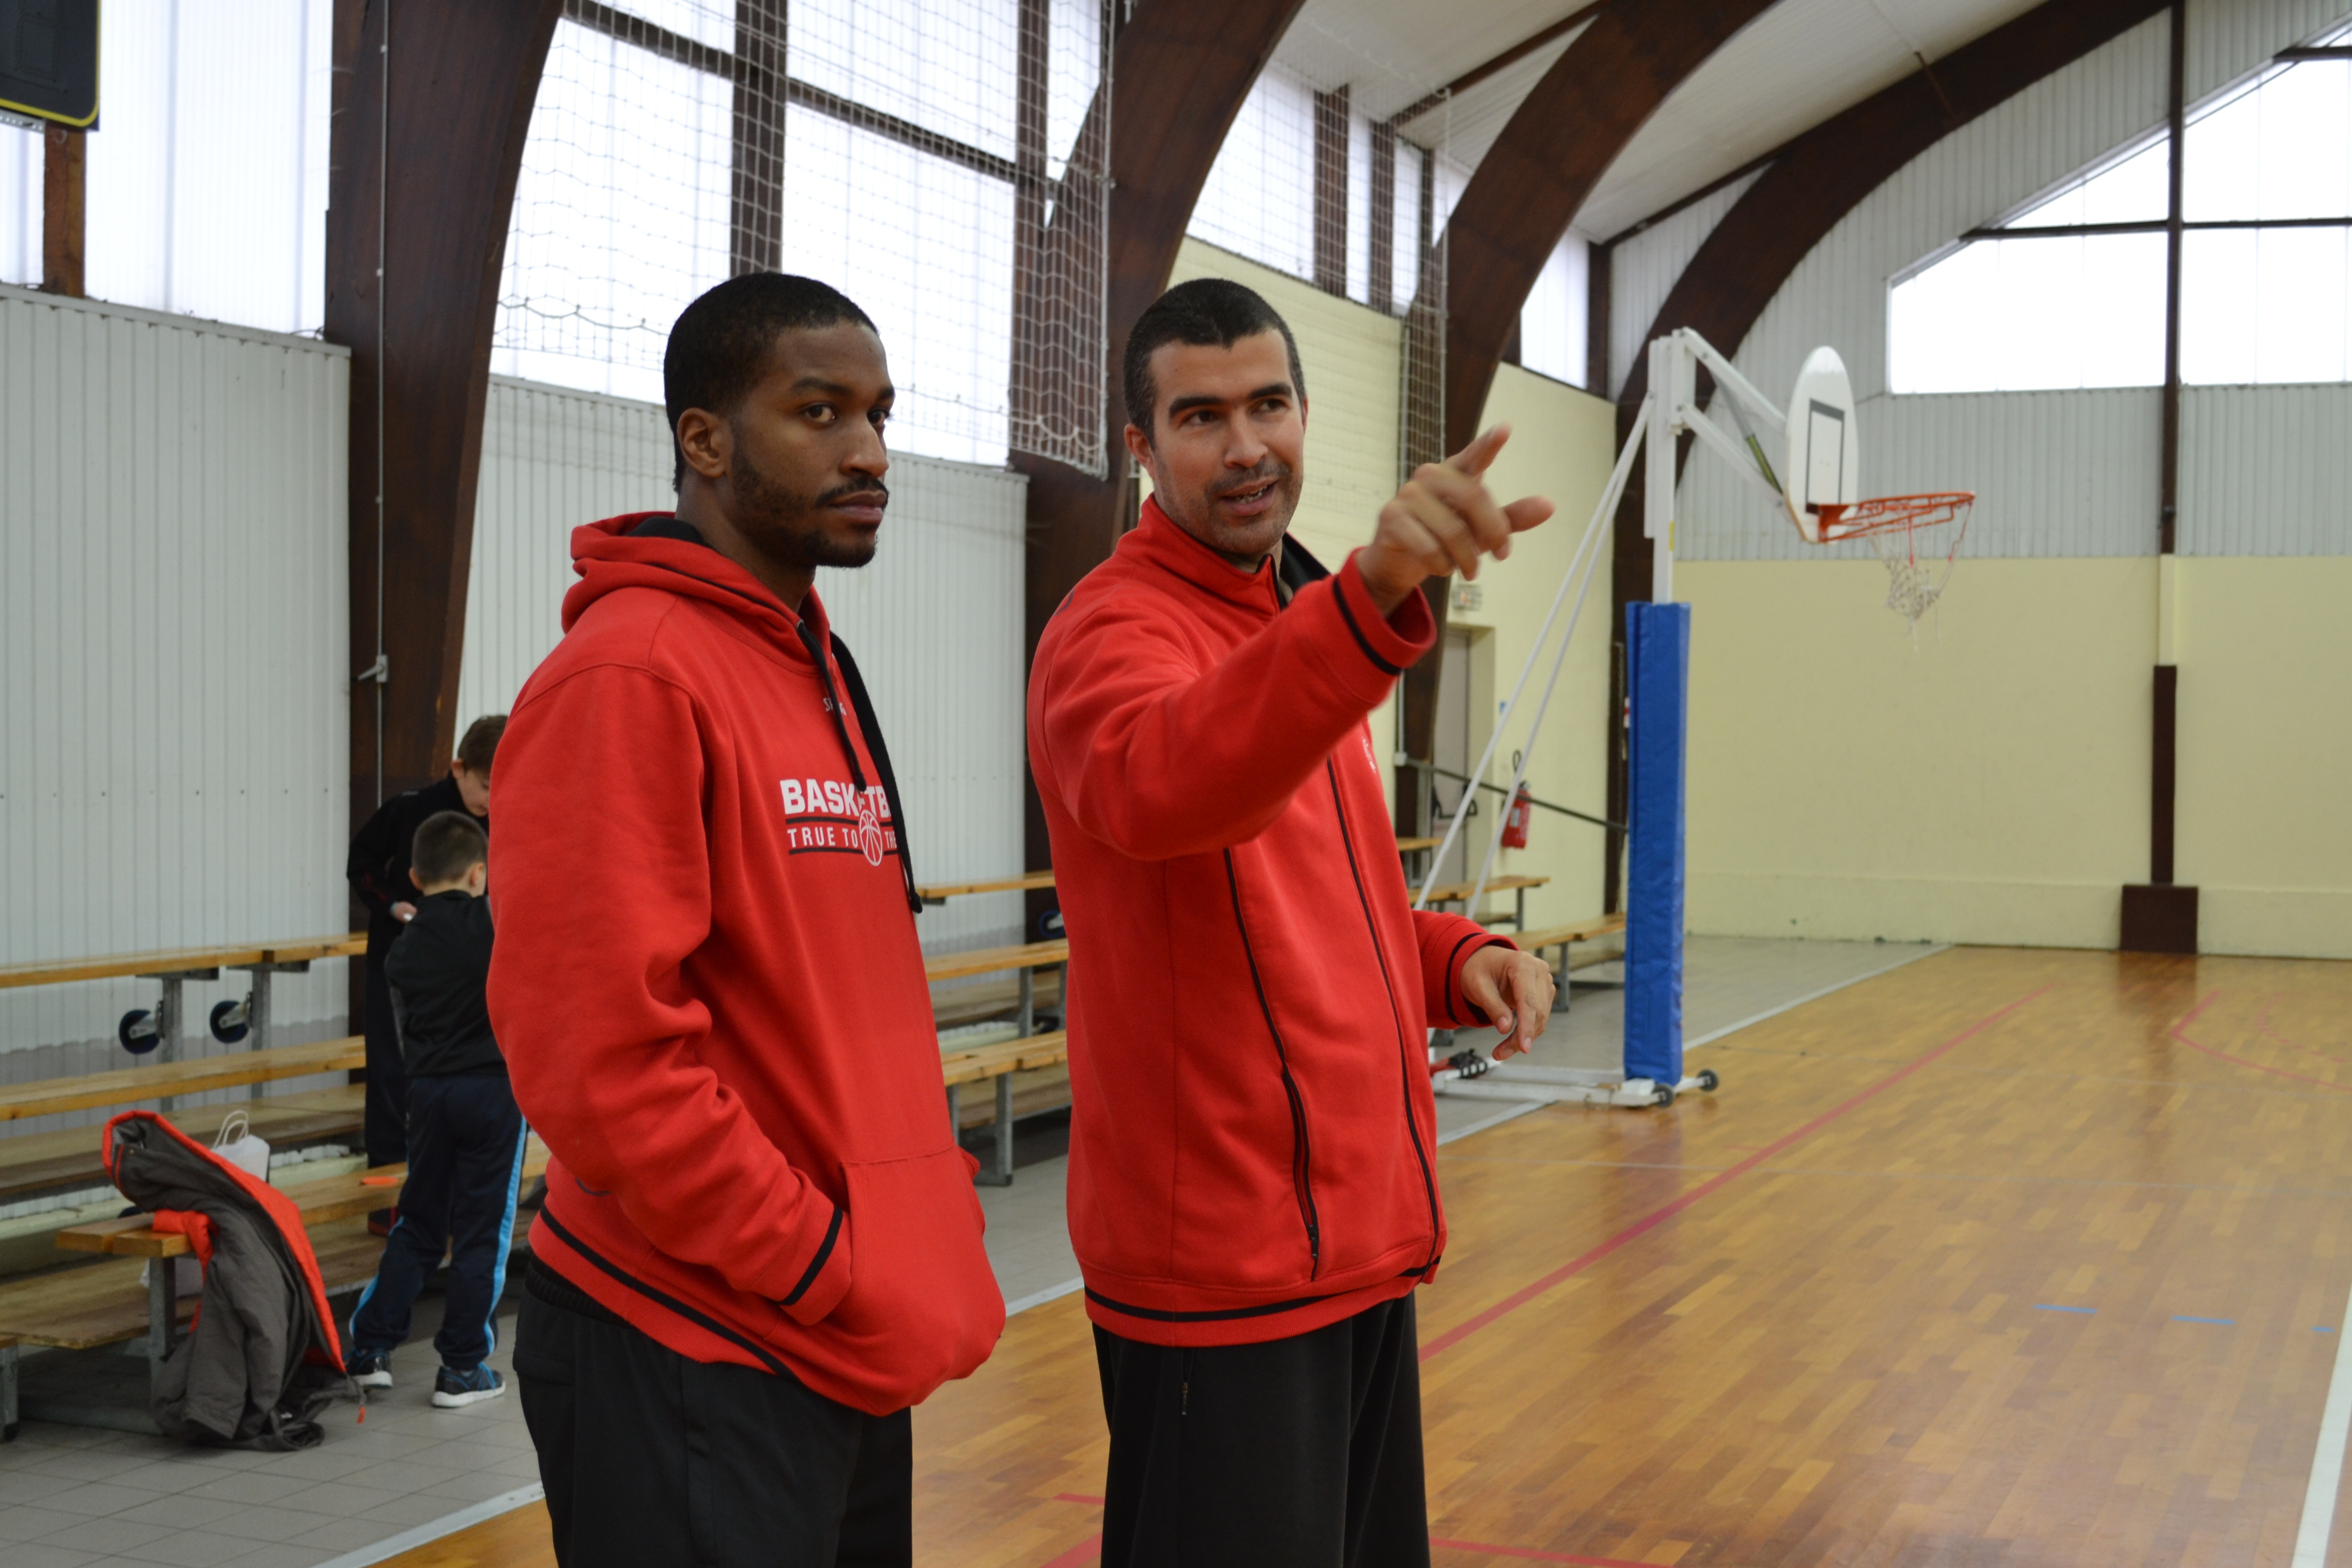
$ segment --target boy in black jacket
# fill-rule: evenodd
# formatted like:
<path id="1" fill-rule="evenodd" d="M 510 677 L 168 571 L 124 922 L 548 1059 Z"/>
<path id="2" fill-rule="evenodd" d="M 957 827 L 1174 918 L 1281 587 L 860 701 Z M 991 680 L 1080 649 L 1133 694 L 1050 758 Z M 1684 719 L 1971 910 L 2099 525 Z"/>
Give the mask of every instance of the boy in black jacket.
<path id="1" fill-rule="evenodd" d="M 431 1401 L 437 1407 L 457 1408 L 502 1394 L 503 1380 L 482 1363 L 494 1346 L 493 1312 L 503 1289 L 527 1132 L 488 1020 L 485 992 L 493 941 L 486 881 L 488 837 L 470 816 L 451 810 L 430 816 L 415 829 L 410 874 L 421 893 L 414 914 L 391 948 L 384 964 L 408 1081 L 408 1173 L 377 1277 L 362 1295 L 351 1321 L 349 1370 L 362 1387 L 390 1389 L 389 1352 L 407 1336 L 412 1304 L 452 1243 L 444 1323 L 434 1340 L 443 1360 Z"/>
<path id="2" fill-rule="evenodd" d="M 362 1014 L 368 1072 L 364 1135 L 370 1166 L 402 1163 L 408 1158 L 405 1140 L 406 1085 L 384 971 L 387 953 L 416 908 L 410 858 L 415 834 L 427 817 L 445 811 L 464 811 L 488 833 L 491 768 L 507 715 L 494 713 L 476 720 L 465 731 L 447 775 L 430 786 L 404 792 L 383 803 L 352 839 L 346 873 L 356 898 L 367 911 L 368 933 Z M 394 1216 L 386 1210 L 370 1215 L 370 1229 L 386 1236 Z"/>

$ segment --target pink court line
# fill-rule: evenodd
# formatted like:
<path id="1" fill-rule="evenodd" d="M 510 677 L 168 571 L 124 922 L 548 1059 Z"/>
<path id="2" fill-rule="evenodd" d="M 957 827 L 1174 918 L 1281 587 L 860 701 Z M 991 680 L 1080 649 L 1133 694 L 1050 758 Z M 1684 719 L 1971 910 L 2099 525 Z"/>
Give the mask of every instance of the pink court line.
<path id="1" fill-rule="evenodd" d="M 1432 1537 L 1432 1548 L 1465 1552 L 1511 1559 L 1576 1565 L 1581 1568 L 1661 1568 L 1657 1565 L 1635 1561 L 1549 1552 L 1534 1549 Z M 1074 1568 L 1099 1558 L 1101 1537 L 1098 1533 L 1045 1564 L 1043 1568 Z M 1052 1500 L 1103 1507 L 1106 1499 L 1087 1494 L 1059 1493 Z"/>
<path id="2" fill-rule="evenodd" d="M 1823 1129 L 2056 987 L 2048 984 L 2001 1007 L 1885 1078 L 1653 1212 L 1579 1257 L 1422 1345 L 1419 1356 L 1423 1363 L 1542 1295 L 1708 1196 L 1729 1183 Z"/>
<path id="3" fill-rule="evenodd" d="M 2187 1033 L 2188 1027 L 2222 994 L 2217 990 L 2209 994 L 2168 1031 L 2171 1037 L 2211 1057 L 2258 1071 L 2315 1085 L 2341 1092 L 2352 1092 L 2352 1086 L 2268 1065 L 2240 1057 L 2198 1041 Z"/>

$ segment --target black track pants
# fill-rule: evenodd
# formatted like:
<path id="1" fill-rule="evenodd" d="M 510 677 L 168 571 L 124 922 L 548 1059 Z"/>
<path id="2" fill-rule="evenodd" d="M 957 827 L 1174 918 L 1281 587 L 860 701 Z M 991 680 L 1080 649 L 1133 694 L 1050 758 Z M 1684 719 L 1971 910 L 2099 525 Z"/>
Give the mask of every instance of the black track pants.
<path id="1" fill-rule="evenodd" d="M 822 1396 L 793 1379 L 739 1365 L 699 1363 L 664 1347 L 534 1264 L 526 1279 L 513 1362 L 551 1517 L 555 1554 L 561 1568 L 641 1568 L 652 1564 L 707 1564 L 728 1568 L 907 1568 L 912 1563 L 910 1415 L 872 1416 Z"/>
<path id="2" fill-rule="evenodd" d="M 1426 1568 L 1429 1563 L 1413 1299 L 1411 1294 L 1325 1328 L 1296 1337 L 1246 1345 L 1189 1350 L 1149 1345 L 1094 1329 L 1110 1438 L 1102 1568 Z"/>

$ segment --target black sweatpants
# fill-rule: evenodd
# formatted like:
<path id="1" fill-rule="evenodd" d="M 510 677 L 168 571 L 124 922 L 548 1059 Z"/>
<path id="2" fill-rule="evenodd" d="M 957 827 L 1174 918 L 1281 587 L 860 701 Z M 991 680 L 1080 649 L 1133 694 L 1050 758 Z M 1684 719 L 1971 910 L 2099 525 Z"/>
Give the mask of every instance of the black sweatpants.
<path id="1" fill-rule="evenodd" d="M 911 1424 L 908 1410 L 877 1418 L 824 1397 L 791 1377 L 739 1365 L 698 1363 L 665 1347 L 534 1262 L 526 1276 L 514 1363 L 552 1523 L 555 1555 L 562 1568 L 640 1568 L 646 1564 L 701 1564 L 725 1568 L 909 1568 L 911 1564 Z"/>
<path id="2" fill-rule="evenodd" d="M 1110 1439 L 1102 1568 L 1427 1568 L 1429 1563 L 1413 1297 L 1410 1294 L 1305 1335 L 1239 1346 L 1186 1349 L 1145 1344 L 1094 1328 Z"/>
<path id="3" fill-rule="evenodd" d="M 494 1346 L 493 1313 L 503 1289 L 528 1131 L 505 1073 L 415 1078 L 409 1081 L 409 1171 L 399 1194 L 398 1219 L 388 1237 L 376 1277 L 363 1293 L 352 1317 L 352 1342 L 357 1348 L 390 1350 L 407 1338 L 412 1305 L 448 1252 L 450 1268 L 443 1323 L 434 1341 L 446 1364 L 463 1370 L 479 1363 Z"/>
<path id="4" fill-rule="evenodd" d="M 367 1080 L 363 1106 L 363 1135 L 366 1157 L 370 1166 L 401 1163 L 408 1159 L 408 1080 L 394 1019 L 383 953 L 372 942 L 364 962 L 363 1021 Z"/>

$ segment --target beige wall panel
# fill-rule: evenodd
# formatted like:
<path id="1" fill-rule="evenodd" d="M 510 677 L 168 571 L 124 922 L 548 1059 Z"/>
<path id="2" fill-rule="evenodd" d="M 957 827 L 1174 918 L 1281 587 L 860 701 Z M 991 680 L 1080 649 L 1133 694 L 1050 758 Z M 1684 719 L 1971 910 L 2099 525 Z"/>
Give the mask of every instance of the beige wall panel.
<path id="1" fill-rule="evenodd" d="M 1875 563 L 1685 563 L 1677 571 L 1677 594 L 1694 605 L 1689 794 L 1689 928 L 1721 934 L 2113 947 L 2119 939 L 2120 886 L 2147 875 L 2149 706 L 2157 565 L 2151 559 L 1964 562 L 1943 604 L 1912 639 L 1883 604 L 1885 574 Z"/>
<path id="2" fill-rule="evenodd" d="M 1486 732 L 1517 679 L 1608 478 L 1614 453 L 1614 407 L 1602 399 L 1515 366 L 1500 366 L 1486 404 L 1484 423 L 1510 422 L 1514 436 L 1489 472 L 1489 486 L 1498 497 L 1547 494 L 1559 507 L 1551 521 L 1519 538 L 1508 561 L 1488 563 L 1480 576 L 1481 607 L 1454 613 L 1453 624 L 1480 631 L 1491 643 L 1491 689 L 1485 698 Z M 1532 794 L 1599 816 L 1606 805 L 1607 769 L 1602 722 L 1608 700 L 1611 643 L 1609 521 L 1603 520 L 1601 555 L 1528 773 Z M 1530 921 L 1551 923 L 1601 913 L 1606 834 L 1592 826 L 1538 810 L 1532 819 L 1528 849 L 1499 851 L 1497 872 L 1549 876 L 1550 884 L 1528 895 Z M 1521 747 L 1549 669 L 1548 664 L 1532 674 L 1519 715 L 1501 743 L 1488 776 L 1498 785 L 1508 784 L 1513 747 Z M 1497 796 L 1465 829 L 1491 833 Z M 1486 844 L 1473 846 L 1472 871 Z"/>
<path id="3" fill-rule="evenodd" d="M 2352 769 L 2352 728 L 2344 723 L 2345 694 L 2352 689 L 2352 624 L 2343 608 L 2352 598 L 2352 558 L 2205 558 L 2181 562 L 2177 606 L 2180 688 L 2177 875 L 2200 889 L 2200 947 L 2210 952 L 2352 958 L 2352 816 L 2346 810 Z"/>

